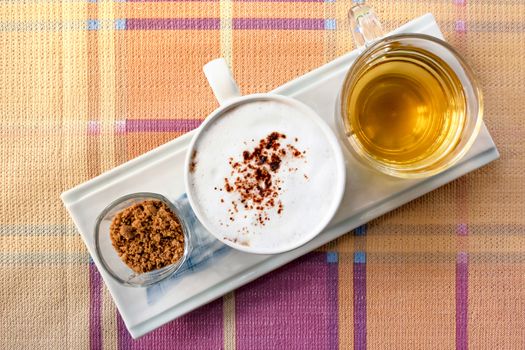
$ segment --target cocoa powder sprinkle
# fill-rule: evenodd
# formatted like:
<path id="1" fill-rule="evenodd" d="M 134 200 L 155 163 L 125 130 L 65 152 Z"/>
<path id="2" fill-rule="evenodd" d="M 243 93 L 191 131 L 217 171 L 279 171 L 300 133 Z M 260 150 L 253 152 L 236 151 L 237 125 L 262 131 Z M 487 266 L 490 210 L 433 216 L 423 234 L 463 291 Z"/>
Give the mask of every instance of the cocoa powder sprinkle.
<path id="1" fill-rule="evenodd" d="M 195 150 L 194 150 L 191 157 L 191 160 L 189 168 L 190 173 L 193 173 L 195 170 L 197 163 L 196 159 L 197 155 L 197 151 Z"/>
<path id="2" fill-rule="evenodd" d="M 224 190 L 228 192 L 234 192 L 240 195 L 240 203 L 247 210 L 257 210 L 256 218 L 258 224 L 263 225 L 269 220 L 267 211 L 276 208 L 279 215 L 284 211 L 282 203 L 278 198 L 281 188 L 281 182 L 275 175 L 281 169 L 281 165 L 284 157 L 288 154 L 285 148 L 289 150 L 289 157 L 302 158 L 304 154 L 288 143 L 285 147 L 281 144 L 287 136 L 278 132 L 273 132 L 259 141 L 256 147 L 242 151 L 242 160 L 236 161 L 230 157 L 228 162 L 232 169 L 230 179 L 224 177 Z M 229 212 L 238 213 L 237 203 L 232 202 L 232 208 Z M 234 221 L 233 215 L 229 220 Z"/>

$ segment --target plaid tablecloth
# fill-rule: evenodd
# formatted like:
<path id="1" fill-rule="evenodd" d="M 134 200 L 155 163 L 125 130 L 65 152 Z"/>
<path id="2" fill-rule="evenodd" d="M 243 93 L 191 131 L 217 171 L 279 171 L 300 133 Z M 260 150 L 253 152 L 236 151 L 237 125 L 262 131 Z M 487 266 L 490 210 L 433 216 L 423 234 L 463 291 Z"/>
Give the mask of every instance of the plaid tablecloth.
<path id="1" fill-rule="evenodd" d="M 308 349 L 525 349 L 525 3 L 520 0 L 384 0 L 370 1 L 388 30 L 427 12 L 434 13 L 447 39 L 472 63 L 485 93 L 485 120 L 501 152 L 501 159 L 354 231 L 343 238 L 135 341 L 130 337 L 58 196 L 62 191 L 195 128 L 216 105 L 201 71 L 202 64 L 221 55 L 229 60 L 244 94 L 269 90 L 352 49 L 353 44 L 345 22 L 350 0 L 239 0 L 203 1 L 143 0 L 1 0 L 0 5 L 0 186 L 0 348 L 5 349 Z"/>

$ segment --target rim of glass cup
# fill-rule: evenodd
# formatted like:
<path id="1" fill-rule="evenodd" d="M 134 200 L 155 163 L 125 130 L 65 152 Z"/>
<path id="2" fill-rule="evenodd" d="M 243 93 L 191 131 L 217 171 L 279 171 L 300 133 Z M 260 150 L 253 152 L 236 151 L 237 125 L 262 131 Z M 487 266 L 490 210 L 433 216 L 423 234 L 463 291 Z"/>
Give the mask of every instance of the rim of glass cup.
<path id="1" fill-rule="evenodd" d="M 126 286 L 139 287 L 145 287 L 159 282 L 171 276 L 179 270 L 183 266 L 189 255 L 191 244 L 190 239 L 191 235 L 189 226 L 181 212 L 174 203 L 162 195 L 150 192 L 138 192 L 122 196 L 113 201 L 104 208 L 98 216 L 96 222 L 94 231 L 95 245 L 95 252 L 105 272 L 118 282 Z M 124 280 L 115 274 L 106 262 L 102 253 L 99 243 L 100 229 L 100 225 L 102 221 L 106 216 L 114 207 L 127 200 L 141 198 L 151 198 L 159 200 L 165 203 L 172 210 L 179 220 L 181 224 L 184 237 L 184 252 L 182 257 L 176 263 L 166 266 L 162 269 L 154 270 L 136 275 L 142 275 L 152 273 L 168 268 L 174 269 L 172 271 L 166 270 L 166 273 L 158 278 L 149 282 L 141 283 L 134 283 Z M 122 260 L 121 263 L 126 265 Z"/>
<path id="2" fill-rule="evenodd" d="M 425 178 L 437 174 L 451 167 L 459 161 L 471 148 L 479 133 L 483 119 L 483 112 L 484 106 L 483 95 L 478 82 L 471 68 L 464 58 L 449 44 L 443 40 L 426 34 L 414 33 L 405 33 L 386 36 L 374 41 L 362 51 L 345 76 L 340 95 L 341 97 L 337 107 L 338 108 L 337 117 L 340 131 L 345 145 L 358 160 L 385 174 L 399 178 L 406 178 L 410 179 Z M 463 70 L 467 79 L 470 83 L 472 90 L 477 100 L 478 110 L 476 114 L 466 116 L 470 119 L 475 119 L 475 122 L 471 130 L 467 140 L 460 150 L 449 160 L 438 166 L 429 169 L 425 171 L 416 171 L 418 168 L 397 169 L 381 163 L 376 160 L 365 151 L 360 149 L 358 151 L 353 144 L 349 141 L 346 134 L 348 119 L 347 111 L 345 107 L 350 91 L 350 87 L 357 75 L 356 74 L 364 63 L 370 58 L 369 54 L 381 47 L 393 42 L 403 39 L 414 39 L 427 40 L 441 46 L 450 52 L 458 62 Z"/>

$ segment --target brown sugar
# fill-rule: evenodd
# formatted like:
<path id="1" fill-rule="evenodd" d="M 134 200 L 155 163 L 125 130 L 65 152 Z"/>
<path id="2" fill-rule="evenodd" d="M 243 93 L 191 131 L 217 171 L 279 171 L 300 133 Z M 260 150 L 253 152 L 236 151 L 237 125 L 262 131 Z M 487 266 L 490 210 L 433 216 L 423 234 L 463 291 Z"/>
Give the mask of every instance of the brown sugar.
<path id="1" fill-rule="evenodd" d="M 119 212 L 114 218 L 110 227 L 110 237 L 114 248 L 124 263 L 137 273 L 143 273 L 158 269 L 177 262 L 183 256 L 185 244 L 183 230 L 179 219 L 164 202 L 156 200 L 148 200 L 135 204 Z"/>

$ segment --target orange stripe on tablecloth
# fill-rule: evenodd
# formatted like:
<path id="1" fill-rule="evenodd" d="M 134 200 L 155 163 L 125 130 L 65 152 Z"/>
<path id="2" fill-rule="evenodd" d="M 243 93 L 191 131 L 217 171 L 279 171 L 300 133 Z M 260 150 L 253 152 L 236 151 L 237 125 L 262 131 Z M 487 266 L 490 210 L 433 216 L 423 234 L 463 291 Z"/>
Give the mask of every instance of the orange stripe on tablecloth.
<path id="1" fill-rule="evenodd" d="M 269 91 L 278 86 L 321 65 L 324 61 L 324 30 L 314 30 L 294 31 L 292 36 L 289 31 L 274 31 L 270 36 L 266 30 L 235 30 L 233 34 L 233 55 L 235 64 L 233 68 L 235 76 L 244 94 Z M 262 57 L 271 57 L 267 60 L 263 60 Z M 269 52 L 276 53 L 268 56 Z M 302 45 L 297 45 L 298 41 Z"/>
<path id="2" fill-rule="evenodd" d="M 179 132 L 167 133 L 153 133 L 138 133 L 128 134 L 126 138 L 127 140 L 127 157 L 130 159 L 134 158 L 167 142 L 170 141 L 179 136 L 183 134 Z"/>
<path id="3" fill-rule="evenodd" d="M 417 236 L 412 234 L 388 235 L 371 235 L 367 236 L 367 252 L 390 253 L 400 253 L 407 252 L 430 253 L 438 252 L 445 253 L 454 253 L 458 252 L 456 231 L 450 231 L 448 235 L 432 236 L 433 235 Z M 500 252 L 517 253 L 522 251 L 525 246 L 525 235 L 520 234 L 512 235 L 501 235 L 496 237 L 492 234 L 477 234 L 474 239 L 469 239 L 469 244 L 468 251 L 474 253 L 495 253 Z"/>
<path id="4" fill-rule="evenodd" d="M 367 281 L 368 291 L 367 328 L 368 334 L 367 345 L 372 349 L 422 349 L 430 347 L 442 349 L 454 349 L 455 320 L 454 316 L 455 306 L 454 289 L 455 280 L 454 276 L 455 266 L 453 253 L 448 263 L 402 261 L 394 263 L 385 262 L 379 263 L 372 252 L 367 254 Z"/>
<path id="5" fill-rule="evenodd" d="M 142 2 L 138 3 L 128 2 L 115 2 L 115 14 L 117 18 L 193 18 L 191 17 L 207 18 L 218 17 L 219 13 L 220 2 L 204 2 L 197 1 L 193 2 Z"/>
<path id="6" fill-rule="evenodd" d="M 353 337 L 354 321 L 353 317 L 354 313 L 353 292 L 353 288 L 350 287 L 353 285 L 354 276 L 353 265 L 354 267 L 353 254 L 339 253 L 338 276 L 338 299 L 339 305 L 338 310 L 339 322 L 338 320 L 339 328 L 338 336 L 339 340 L 339 349 L 352 349 L 354 344 Z"/>
<path id="7" fill-rule="evenodd" d="M 525 301 L 523 287 L 525 283 L 525 265 L 522 259 L 521 263 L 512 263 L 506 262 L 501 259 L 496 259 L 487 263 L 475 263 L 473 258 L 469 256 L 469 290 L 468 297 L 471 317 L 470 324 L 474 326 L 469 328 L 468 339 L 469 349 L 525 349 L 525 337 L 523 333 L 523 314 L 521 310 L 525 310 Z M 518 254 L 523 258 L 524 254 Z"/>
<path id="8" fill-rule="evenodd" d="M 323 2 L 267 2 L 262 5 L 264 6 L 256 6 L 252 3 L 234 1 L 233 10 L 233 17 L 236 18 L 325 18 L 324 8 L 325 6 Z"/>
<path id="9" fill-rule="evenodd" d="M 127 119 L 166 119 L 189 118 L 204 118 L 218 105 L 202 72 L 202 66 L 212 59 L 220 56 L 220 32 L 204 30 L 194 31 L 181 31 L 174 35 L 173 31 L 158 30 L 154 31 L 126 31 L 117 31 L 120 37 L 126 44 L 121 54 L 126 55 L 127 93 Z"/>

